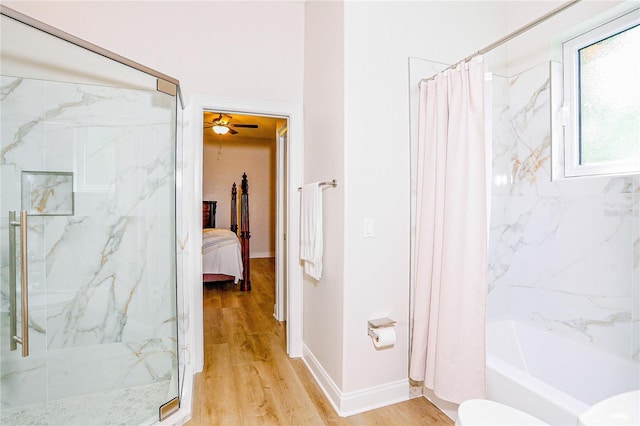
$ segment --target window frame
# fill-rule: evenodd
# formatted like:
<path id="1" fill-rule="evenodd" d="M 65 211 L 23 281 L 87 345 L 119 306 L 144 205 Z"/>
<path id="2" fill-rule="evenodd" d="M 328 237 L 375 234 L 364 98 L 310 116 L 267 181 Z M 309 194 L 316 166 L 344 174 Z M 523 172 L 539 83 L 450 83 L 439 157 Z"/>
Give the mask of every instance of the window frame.
<path id="1" fill-rule="evenodd" d="M 640 162 L 632 160 L 613 161 L 589 164 L 580 164 L 580 132 L 579 51 L 583 48 L 640 25 L 640 8 L 639 8 L 593 28 L 581 34 L 562 43 L 563 69 L 563 91 L 564 95 L 563 112 L 564 140 L 564 177 L 608 175 L 624 175 L 640 173 Z"/>

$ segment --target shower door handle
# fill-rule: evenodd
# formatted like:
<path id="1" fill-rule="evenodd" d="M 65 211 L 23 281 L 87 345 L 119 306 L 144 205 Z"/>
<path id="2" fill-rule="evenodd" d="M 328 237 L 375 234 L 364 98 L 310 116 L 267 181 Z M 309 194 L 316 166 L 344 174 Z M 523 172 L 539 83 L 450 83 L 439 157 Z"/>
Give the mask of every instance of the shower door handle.
<path id="1" fill-rule="evenodd" d="M 16 211 L 9 212 L 9 268 L 10 292 L 9 296 L 10 302 L 10 350 L 16 350 L 19 342 L 22 346 L 22 356 L 26 358 L 29 354 L 28 297 L 27 233 L 27 212 L 23 209 L 20 213 L 19 220 L 16 220 Z M 17 336 L 17 303 L 16 274 L 17 270 L 16 263 L 16 227 L 20 227 L 21 289 L 21 319 L 22 337 Z"/>

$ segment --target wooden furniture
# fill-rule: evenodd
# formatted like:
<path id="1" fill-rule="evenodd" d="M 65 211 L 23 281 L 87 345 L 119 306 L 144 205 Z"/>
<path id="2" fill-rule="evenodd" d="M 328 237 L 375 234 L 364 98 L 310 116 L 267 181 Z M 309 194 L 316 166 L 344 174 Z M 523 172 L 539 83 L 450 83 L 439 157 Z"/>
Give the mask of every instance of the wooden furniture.
<path id="1" fill-rule="evenodd" d="M 249 242 L 250 236 L 249 221 L 248 180 L 245 172 L 242 181 L 241 207 L 240 214 L 241 218 L 240 237 L 238 235 L 237 186 L 233 184 L 231 194 L 231 211 L 230 232 L 215 228 L 210 225 L 215 225 L 215 215 L 216 201 L 203 201 L 203 282 L 215 282 L 232 281 L 237 282 L 240 275 L 240 290 L 245 291 L 251 291 L 250 272 Z M 231 239 L 237 240 L 234 245 Z M 220 246 L 219 252 L 215 247 Z"/>
<path id="2" fill-rule="evenodd" d="M 216 220 L 215 222 L 217 201 L 203 201 L 202 212 L 203 217 L 202 226 L 204 228 L 216 228 Z"/>
<path id="3" fill-rule="evenodd" d="M 249 205 L 249 201 L 248 182 L 246 174 L 244 172 L 241 187 L 242 191 L 241 198 L 241 230 L 240 235 L 242 258 L 244 267 L 243 274 L 243 278 L 241 286 L 242 291 L 251 291 L 250 272 L 250 242 Z"/>

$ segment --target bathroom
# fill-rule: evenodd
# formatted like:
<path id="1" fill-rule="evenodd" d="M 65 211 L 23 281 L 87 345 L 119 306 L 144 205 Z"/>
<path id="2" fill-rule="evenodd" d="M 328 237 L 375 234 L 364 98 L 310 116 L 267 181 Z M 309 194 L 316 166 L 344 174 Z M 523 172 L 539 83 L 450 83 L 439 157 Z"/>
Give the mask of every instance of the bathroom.
<path id="1" fill-rule="evenodd" d="M 409 107 L 407 99 L 407 58 L 411 57 L 451 64 L 545 13 L 552 6 L 533 2 L 466 2 L 348 3 L 342 8 L 299 2 L 267 4 L 243 2 L 190 3 L 160 2 L 154 5 L 154 20 L 139 21 L 146 13 L 149 2 L 133 2 L 126 5 L 88 2 L 2 2 L 18 11 L 180 79 L 185 96 L 201 94 L 217 101 L 221 98 L 255 99 L 305 108 L 304 154 L 299 153 L 304 173 L 299 172 L 295 187 L 306 181 L 336 179 L 343 184 L 325 195 L 325 205 L 331 207 L 326 224 L 325 286 L 311 287 L 300 275 L 292 277 L 306 286 L 301 308 L 306 317 L 300 331 L 304 345 L 296 349 L 317 363 L 338 407 L 345 412 L 367 409 L 372 388 L 383 401 L 396 398 L 385 391 L 392 385 L 401 390 L 407 385 L 410 288 L 406 284 L 410 279 L 410 229 L 404 224 L 410 215 L 410 186 Z M 604 326 L 601 312 L 589 320 L 590 327 L 603 331 L 606 349 L 634 353 L 636 364 L 638 343 L 630 327 L 638 324 L 637 306 L 638 270 L 632 271 L 634 293 L 613 303 L 622 304 L 622 320 Z M 495 320 L 517 312 L 517 297 L 527 291 L 543 291 L 527 282 L 516 285 L 496 278 L 489 299 L 488 315 Z M 391 351 L 374 351 L 365 332 L 367 319 L 386 316 L 396 319 L 399 344 Z M 549 62 L 547 50 L 534 57 L 527 54 L 514 72 L 493 71 L 508 78 Z M 508 185 L 493 189 L 495 194 L 502 192 L 512 218 L 521 206 L 514 203 L 531 199 L 530 193 L 511 192 Z M 619 4 L 608 2 L 589 2 L 598 11 L 588 10 L 574 19 L 583 20 Z M 363 217 L 374 219 L 374 238 L 362 238 Z M 613 203 L 607 218 L 631 221 L 638 216 L 620 212 Z M 619 189 L 617 196 L 623 204 L 638 197 L 636 190 Z M 561 300 L 550 298 L 548 306 L 556 312 L 568 311 Z M 511 304 L 493 310 L 492 299 L 508 297 Z M 520 188 L 537 190 L 542 183 L 524 179 Z M 344 31 L 327 34 L 322 29 L 342 23 Z M 511 254 L 503 250 L 494 264 L 497 269 Z M 185 200 L 197 200 L 190 188 L 183 189 Z M 623 348 L 618 347 L 619 332 L 628 333 Z M 209 19 L 219 15 L 235 17 L 210 23 Z M 632 242 L 624 253 L 626 259 L 634 255 Z M 189 162 L 197 163 L 197 153 L 186 153 Z M 190 36 L 182 43 L 175 43 L 176 34 Z M 193 170 L 185 170 L 185 181 L 193 181 Z M 113 33 L 112 23 L 117 21 L 121 32 Z M 322 94 L 309 90 L 316 85 L 323 88 Z M 258 42 L 254 35 L 261 30 L 263 39 Z M 586 338 L 568 327 L 562 330 Z M 152 39 L 167 50 L 150 45 Z M 323 42 L 335 47 L 328 52 Z M 190 253 L 198 252 L 186 242 Z M 584 188 L 584 196 L 595 188 Z M 258 75 L 252 69 L 266 70 Z M 218 66 L 221 59 L 229 66 Z M 566 318 L 551 318 L 559 323 Z"/>

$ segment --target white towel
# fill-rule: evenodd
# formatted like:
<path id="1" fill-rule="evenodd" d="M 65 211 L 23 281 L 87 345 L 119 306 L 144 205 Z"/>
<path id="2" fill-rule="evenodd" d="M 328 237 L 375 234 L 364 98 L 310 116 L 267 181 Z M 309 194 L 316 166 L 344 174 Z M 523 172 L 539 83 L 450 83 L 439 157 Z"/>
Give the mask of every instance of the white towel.
<path id="1" fill-rule="evenodd" d="M 301 237 L 300 256 L 303 261 L 305 273 L 319 281 L 322 273 L 323 239 L 322 197 L 322 189 L 319 182 L 308 184 L 303 186 L 301 190 Z"/>

